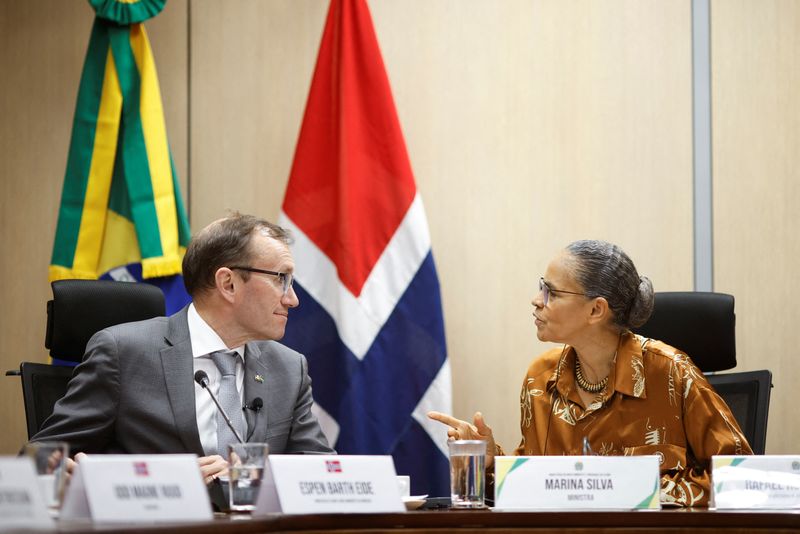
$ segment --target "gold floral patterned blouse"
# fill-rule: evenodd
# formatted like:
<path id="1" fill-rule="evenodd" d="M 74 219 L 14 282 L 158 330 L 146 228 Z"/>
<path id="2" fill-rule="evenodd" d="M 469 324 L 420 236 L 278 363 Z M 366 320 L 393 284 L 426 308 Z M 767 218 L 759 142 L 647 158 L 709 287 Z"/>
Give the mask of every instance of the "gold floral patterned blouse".
<path id="1" fill-rule="evenodd" d="M 594 453 L 602 455 L 658 455 L 661 466 L 661 502 L 690 506 L 707 506 L 710 489 L 710 457 L 719 454 L 753 454 L 751 449 L 729 409 L 689 358 L 676 349 L 658 341 L 650 340 L 628 332 L 623 335 L 607 387 L 590 406 L 585 407 L 578 393 L 574 375 L 575 353 L 572 347 L 557 348 L 544 353 L 531 364 L 521 391 L 521 441 L 515 455 L 583 455 L 583 437 L 587 437 Z"/>

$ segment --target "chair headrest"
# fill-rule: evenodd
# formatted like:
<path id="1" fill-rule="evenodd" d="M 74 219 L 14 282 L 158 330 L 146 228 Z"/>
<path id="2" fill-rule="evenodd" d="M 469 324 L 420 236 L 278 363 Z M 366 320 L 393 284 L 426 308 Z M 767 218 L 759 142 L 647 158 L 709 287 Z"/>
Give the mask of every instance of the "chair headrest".
<path id="1" fill-rule="evenodd" d="M 736 365 L 734 297 L 728 294 L 707 292 L 656 292 L 653 314 L 645 325 L 635 330 L 641 335 L 662 341 L 686 353 L 703 372 L 719 371 L 733 369 Z"/>
<path id="2" fill-rule="evenodd" d="M 45 345 L 50 351 L 52 357 L 64 360 L 81 362 L 87 342 L 96 332 L 113 325 L 142 320 L 165 315 L 165 303 L 164 296 L 160 289 L 147 283 L 136 283 L 101 280 L 61 280 L 51 283 L 54 299 L 47 303 L 47 329 Z"/>

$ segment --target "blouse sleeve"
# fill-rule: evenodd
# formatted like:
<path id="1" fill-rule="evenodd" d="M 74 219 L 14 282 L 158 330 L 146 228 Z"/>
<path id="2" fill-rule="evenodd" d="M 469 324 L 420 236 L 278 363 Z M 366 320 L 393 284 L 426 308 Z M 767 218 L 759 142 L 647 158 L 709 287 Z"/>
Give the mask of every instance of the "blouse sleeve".
<path id="1" fill-rule="evenodd" d="M 700 370 L 687 359 L 682 365 L 677 366 L 683 397 L 683 425 L 688 447 L 686 465 L 680 465 L 662 474 L 662 502 L 673 502 L 687 506 L 706 506 L 710 495 L 710 460 L 713 455 L 750 455 L 752 451 L 732 413 L 724 401 L 713 389 Z"/>

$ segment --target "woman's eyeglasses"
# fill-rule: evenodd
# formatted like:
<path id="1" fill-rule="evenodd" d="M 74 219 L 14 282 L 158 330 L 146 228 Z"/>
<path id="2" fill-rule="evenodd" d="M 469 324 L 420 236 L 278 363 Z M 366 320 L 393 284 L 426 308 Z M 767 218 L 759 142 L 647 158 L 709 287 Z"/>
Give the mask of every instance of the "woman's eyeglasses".
<path id="1" fill-rule="evenodd" d="M 560 293 L 576 295 L 583 296 L 587 296 L 586 294 L 578 292 L 574 292 L 565 290 L 557 289 L 552 288 L 542 277 L 539 282 L 539 289 L 542 294 L 544 306 L 547 306 L 551 294 L 556 294 Z"/>

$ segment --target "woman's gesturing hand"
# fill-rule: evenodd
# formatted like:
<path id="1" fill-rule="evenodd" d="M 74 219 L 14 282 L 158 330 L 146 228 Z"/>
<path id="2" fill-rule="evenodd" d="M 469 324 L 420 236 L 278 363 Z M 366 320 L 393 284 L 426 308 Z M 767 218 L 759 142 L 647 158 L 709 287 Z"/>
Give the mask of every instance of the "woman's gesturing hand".
<path id="1" fill-rule="evenodd" d="M 482 440 L 487 441 L 486 466 L 487 468 L 493 465 L 495 450 L 495 443 L 491 427 L 486 424 L 481 413 L 477 411 L 473 417 L 473 423 L 461 420 L 440 412 L 432 411 L 426 415 L 431 419 L 449 426 L 447 433 L 450 440 Z"/>

